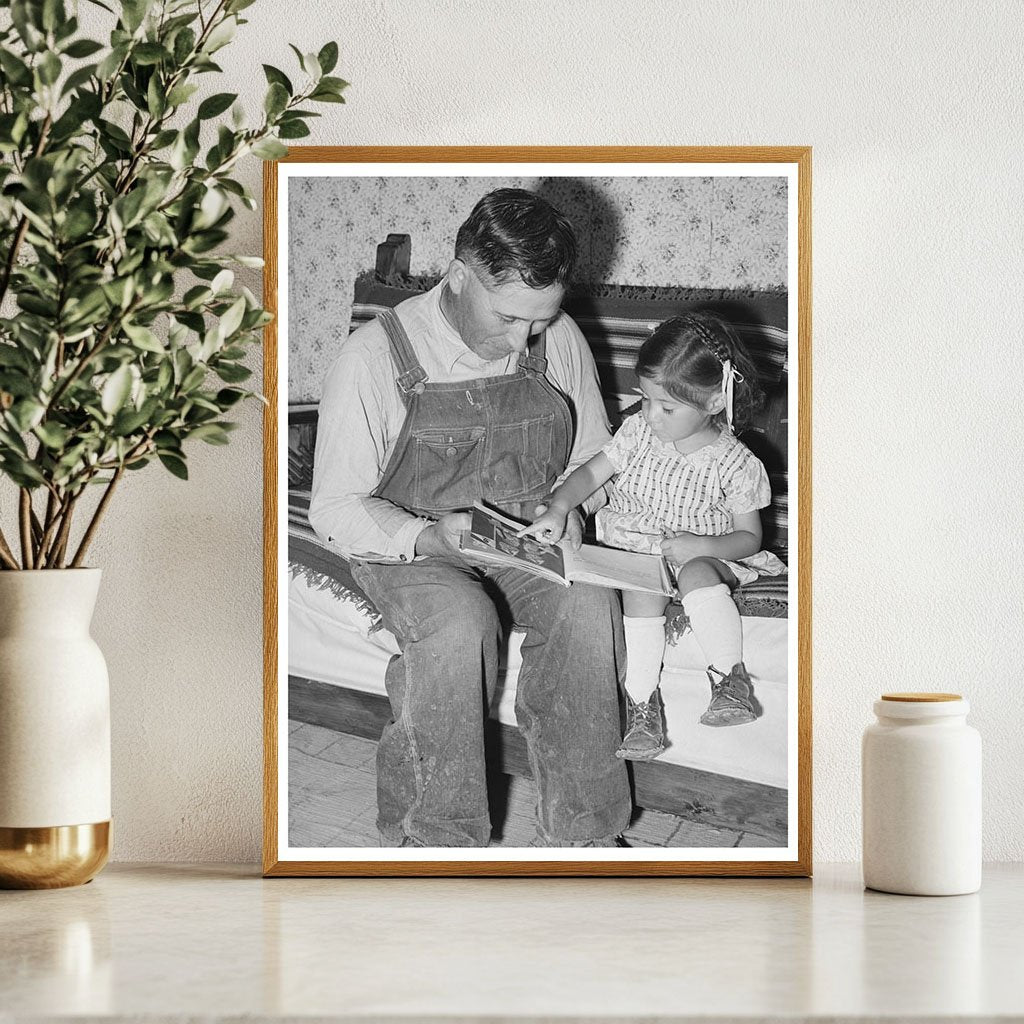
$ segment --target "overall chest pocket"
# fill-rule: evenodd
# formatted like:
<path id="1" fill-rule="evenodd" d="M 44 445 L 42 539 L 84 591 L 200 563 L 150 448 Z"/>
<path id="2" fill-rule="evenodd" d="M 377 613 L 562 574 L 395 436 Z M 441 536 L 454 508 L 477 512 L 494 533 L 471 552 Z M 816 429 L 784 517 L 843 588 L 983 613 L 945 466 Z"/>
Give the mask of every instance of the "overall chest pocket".
<path id="1" fill-rule="evenodd" d="M 554 415 L 549 413 L 514 424 L 497 426 L 492 429 L 490 457 L 484 471 L 487 496 L 497 501 L 519 500 L 545 493 L 563 467 L 552 466 L 552 444 Z"/>
<path id="2" fill-rule="evenodd" d="M 449 430 L 435 429 L 415 431 L 411 437 L 414 453 L 415 476 L 413 484 L 413 503 L 417 508 L 439 512 L 470 508 L 481 495 L 481 472 L 484 448 L 485 427 L 479 426 Z"/>

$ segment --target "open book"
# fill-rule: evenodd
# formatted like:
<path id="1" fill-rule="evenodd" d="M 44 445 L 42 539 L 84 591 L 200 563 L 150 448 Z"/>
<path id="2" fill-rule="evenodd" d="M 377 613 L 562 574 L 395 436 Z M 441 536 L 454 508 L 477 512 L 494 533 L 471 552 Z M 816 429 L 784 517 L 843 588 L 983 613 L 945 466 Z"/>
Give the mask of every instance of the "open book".
<path id="1" fill-rule="evenodd" d="M 578 551 L 572 551 L 565 547 L 545 544 L 532 537 L 517 537 L 517 532 L 525 525 L 477 502 L 472 509 L 472 528 L 461 533 L 460 548 L 476 558 L 513 566 L 567 586 L 576 581 L 604 587 L 645 592 L 672 596 L 674 589 L 665 559 L 658 555 L 638 553 L 584 543 Z"/>

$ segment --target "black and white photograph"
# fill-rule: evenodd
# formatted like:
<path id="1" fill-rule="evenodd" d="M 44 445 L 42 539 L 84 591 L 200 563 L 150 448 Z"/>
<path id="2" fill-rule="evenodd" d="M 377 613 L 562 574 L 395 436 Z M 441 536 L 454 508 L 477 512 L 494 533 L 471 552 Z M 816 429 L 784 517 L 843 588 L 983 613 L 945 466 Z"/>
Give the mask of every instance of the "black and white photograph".
<path id="1" fill-rule="evenodd" d="M 557 150 L 474 159 L 456 151 L 295 149 L 267 170 L 268 309 L 276 294 L 276 319 L 266 347 L 279 384 L 269 407 L 268 496 L 276 495 L 276 515 L 268 515 L 267 615 L 276 628 L 277 650 L 267 660 L 266 874 L 806 874 L 809 870 L 809 758 L 809 664 L 804 663 L 809 615 L 809 493 L 800 494 L 809 447 L 809 212 L 804 208 L 808 150 L 663 150 L 606 156 Z M 614 553 L 615 572 L 567 572 L 590 551 Z M 501 544 L 480 534 L 488 510 L 500 521 Z M 565 555 L 565 571 L 540 571 L 547 551 Z"/>

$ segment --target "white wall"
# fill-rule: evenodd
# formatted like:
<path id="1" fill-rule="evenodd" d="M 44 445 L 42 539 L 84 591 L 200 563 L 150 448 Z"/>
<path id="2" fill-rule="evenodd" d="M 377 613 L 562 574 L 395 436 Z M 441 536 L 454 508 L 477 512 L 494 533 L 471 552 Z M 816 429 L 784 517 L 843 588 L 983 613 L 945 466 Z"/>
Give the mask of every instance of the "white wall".
<path id="1" fill-rule="evenodd" d="M 1021 612 L 1024 603 L 1019 406 L 1022 342 L 1021 6 L 1017 3 L 858 3 L 593 0 L 470 2 L 260 0 L 222 62 L 227 73 L 217 85 L 259 102 L 263 61 L 290 68 L 289 40 L 306 51 L 335 38 L 343 50 L 338 73 L 353 82 L 348 105 L 326 109 L 308 142 L 316 144 L 808 144 L 814 147 L 814 557 L 815 855 L 822 861 L 859 857 L 859 739 L 874 697 L 883 689 L 958 689 L 971 699 L 986 749 L 986 856 L 1024 860 L 1024 753 Z M 255 406 L 231 448 L 197 451 L 188 485 L 150 469 L 127 485 L 94 558 L 107 569 L 95 633 L 108 656 L 113 684 L 115 855 L 118 859 L 257 860 L 259 851 L 261 760 L 261 439 Z M 260 223 L 239 217 L 237 251 L 259 251 Z"/>

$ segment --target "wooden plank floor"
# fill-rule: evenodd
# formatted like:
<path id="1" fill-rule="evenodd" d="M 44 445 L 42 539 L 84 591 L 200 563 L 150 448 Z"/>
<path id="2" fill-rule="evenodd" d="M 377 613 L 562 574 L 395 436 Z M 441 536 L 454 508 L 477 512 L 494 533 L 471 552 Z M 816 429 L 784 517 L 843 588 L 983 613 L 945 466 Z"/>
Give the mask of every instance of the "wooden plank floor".
<path id="1" fill-rule="evenodd" d="M 786 790 L 659 760 L 632 763 L 630 771 L 635 806 L 684 818 L 707 828 L 737 834 L 754 833 L 761 837 L 756 845 L 775 848 L 787 844 L 788 795 Z M 392 713 L 386 697 L 301 677 L 289 676 L 288 719 L 376 742 Z M 485 735 L 489 765 L 496 774 L 528 778 L 532 776 L 524 739 L 515 727 L 491 719 L 487 722 Z"/>
<path id="2" fill-rule="evenodd" d="M 296 847 L 375 847 L 380 844 L 376 824 L 375 741 L 294 720 L 289 725 L 289 845 Z M 770 841 L 758 834 L 720 827 L 651 809 L 639 809 L 624 836 L 631 846 L 705 848 L 765 846 Z M 535 784 L 528 778 L 497 774 L 492 780 L 490 797 L 494 830 L 491 846 L 514 848 L 528 846 L 534 837 Z"/>

